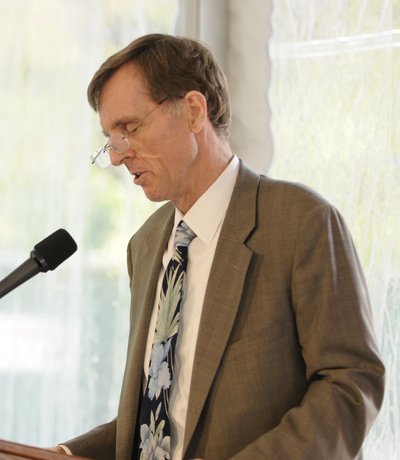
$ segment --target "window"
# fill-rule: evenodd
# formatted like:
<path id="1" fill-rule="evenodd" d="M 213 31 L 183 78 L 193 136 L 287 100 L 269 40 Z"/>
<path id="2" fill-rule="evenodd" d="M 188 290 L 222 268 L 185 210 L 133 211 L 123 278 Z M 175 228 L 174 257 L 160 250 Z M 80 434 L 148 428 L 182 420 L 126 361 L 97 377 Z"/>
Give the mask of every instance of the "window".
<path id="1" fill-rule="evenodd" d="M 315 188 L 340 209 L 351 229 L 365 273 L 370 291 L 376 331 L 387 369 L 386 395 L 383 408 L 366 443 L 366 459 L 399 459 L 400 451 L 398 433 L 400 429 L 400 412 L 398 400 L 400 393 L 400 338 L 400 228 L 399 84 L 400 2 L 382 0 L 339 2 L 299 0 L 284 2 L 274 1 L 273 36 L 270 51 L 272 62 L 272 82 L 270 90 L 274 144 L 274 158 L 270 176 L 303 182 Z"/>
<path id="2" fill-rule="evenodd" d="M 2 165 L 0 169 L 0 279 L 28 258 L 33 245 L 60 227 L 67 229 L 78 243 L 78 251 L 55 271 L 39 275 L 0 300 L 0 438 L 36 445 L 51 445 L 115 417 L 124 363 L 129 316 L 129 291 L 126 270 L 126 246 L 129 238 L 156 206 L 142 198 L 142 193 L 133 187 L 130 178 L 117 169 L 104 171 L 90 166 L 89 157 L 93 150 L 104 143 L 97 118 L 86 102 L 86 87 L 92 75 L 105 58 L 141 34 L 152 31 L 173 33 L 178 2 L 171 0 L 85 0 L 3 0 L 0 4 L 0 12 L 3 22 L 0 32 L 1 61 L 0 66 Z"/>

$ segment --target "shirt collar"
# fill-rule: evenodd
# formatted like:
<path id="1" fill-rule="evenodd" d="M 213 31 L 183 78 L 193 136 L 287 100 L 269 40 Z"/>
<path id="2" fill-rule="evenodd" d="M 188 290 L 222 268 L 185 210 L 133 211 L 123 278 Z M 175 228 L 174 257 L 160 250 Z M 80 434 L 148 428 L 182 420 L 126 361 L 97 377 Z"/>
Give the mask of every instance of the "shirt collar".
<path id="1" fill-rule="evenodd" d="M 207 245 L 211 243 L 223 221 L 226 213 L 238 174 L 239 168 L 239 160 L 235 154 L 229 164 L 216 180 L 203 194 L 184 216 L 176 207 L 175 210 L 175 219 L 174 230 L 182 219 L 183 219 L 196 235 L 199 238 Z"/>

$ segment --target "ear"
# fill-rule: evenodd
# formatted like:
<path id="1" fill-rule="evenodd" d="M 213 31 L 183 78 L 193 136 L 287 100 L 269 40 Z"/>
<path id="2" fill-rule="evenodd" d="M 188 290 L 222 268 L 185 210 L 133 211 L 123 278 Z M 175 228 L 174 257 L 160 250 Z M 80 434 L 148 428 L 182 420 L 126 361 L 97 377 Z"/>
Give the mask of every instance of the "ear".
<path id="1" fill-rule="evenodd" d="M 198 91 L 189 91 L 184 97 L 187 103 L 188 107 L 188 121 L 190 130 L 195 134 L 199 133 L 203 128 L 207 121 L 207 102 L 203 94 Z"/>

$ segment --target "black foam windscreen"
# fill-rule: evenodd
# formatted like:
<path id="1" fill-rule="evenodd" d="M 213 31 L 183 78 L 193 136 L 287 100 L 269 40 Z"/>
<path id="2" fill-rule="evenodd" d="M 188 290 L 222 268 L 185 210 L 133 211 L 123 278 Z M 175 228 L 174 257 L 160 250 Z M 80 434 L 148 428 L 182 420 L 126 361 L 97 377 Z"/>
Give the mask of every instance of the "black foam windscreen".
<path id="1" fill-rule="evenodd" d="M 33 254 L 44 267 L 48 269 L 53 270 L 60 264 L 73 254 L 77 249 L 77 244 L 69 233 L 64 229 L 59 229 L 35 245 L 33 250 Z"/>

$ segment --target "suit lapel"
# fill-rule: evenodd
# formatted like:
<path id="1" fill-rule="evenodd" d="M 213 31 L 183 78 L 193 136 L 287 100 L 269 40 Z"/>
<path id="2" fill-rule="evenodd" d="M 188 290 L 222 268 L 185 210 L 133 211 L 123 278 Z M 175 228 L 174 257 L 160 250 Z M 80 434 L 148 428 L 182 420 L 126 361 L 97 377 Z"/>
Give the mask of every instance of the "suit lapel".
<path id="1" fill-rule="evenodd" d="M 184 447 L 185 453 L 195 429 L 223 355 L 236 317 L 252 253 L 244 243 L 256 224 L 256 202 L 259 177 L 241 163 L 238 177 L 222 228 L 210 274 L 204 302 L 197 343 L 193 369 L 185 432 Z"/>
<path id="2" fill-rule="evenodd" d="M 145 347 L 147 342 L 149 325 L 154 303 L 154 298 L 162 261 L 162 257 L 169 239 L 173 224 L 174 208 L 171 206 L 167 211 L 166 216 L 159 216 L 157 220 L 157 226 L 145 229 L 145 235 L 142 241 L 139 241 L 135 244 L 140 245 L 139 255 L 135 263 L 135 271 L 132 276 L 132 311 L 134 312 L 135 322 L 132 326 L 133 328 L 133 335 L 136 339 L 135 348 L 135 357 L 143 368 Z"/>

